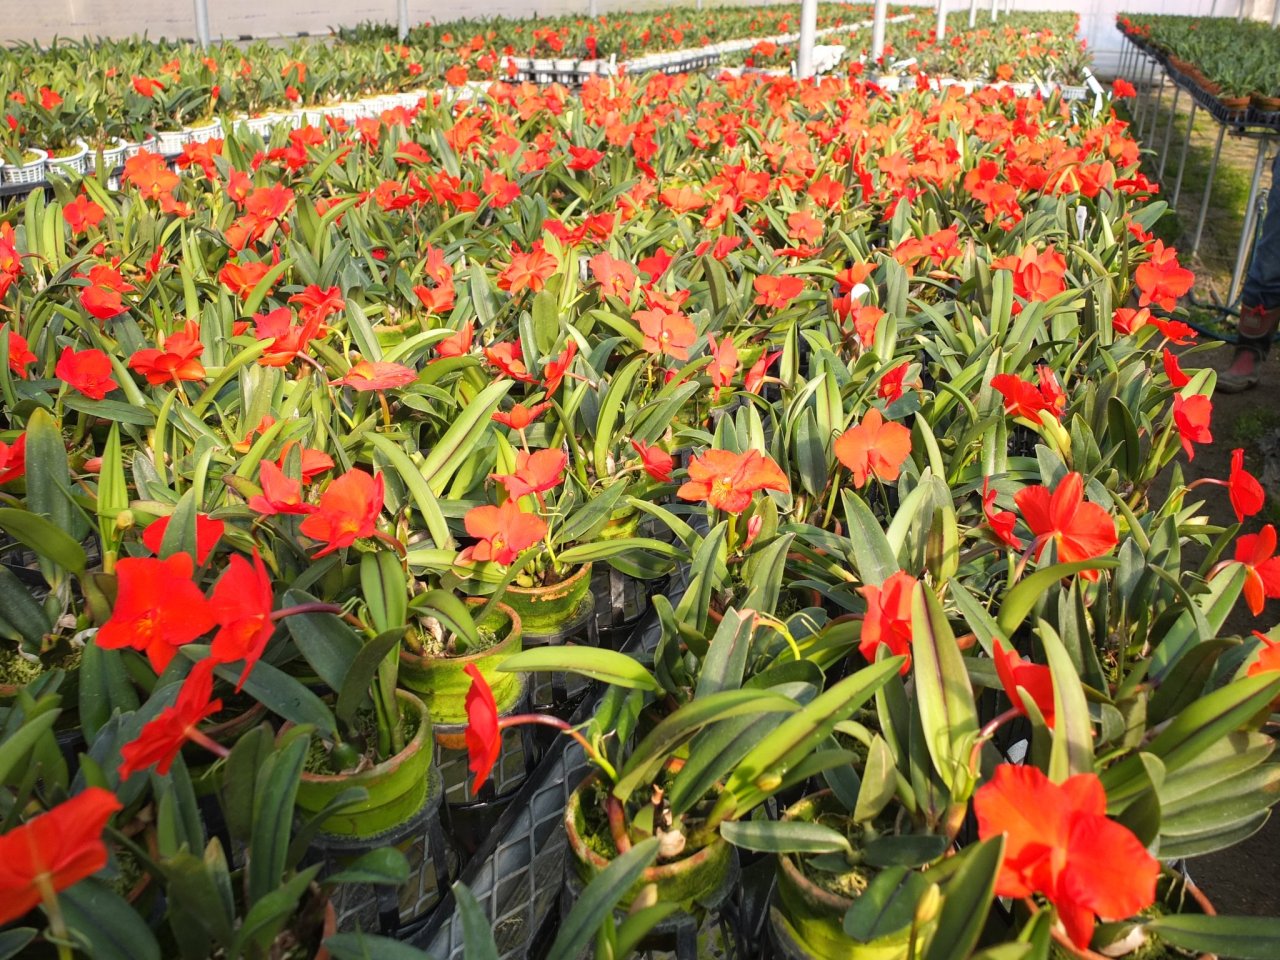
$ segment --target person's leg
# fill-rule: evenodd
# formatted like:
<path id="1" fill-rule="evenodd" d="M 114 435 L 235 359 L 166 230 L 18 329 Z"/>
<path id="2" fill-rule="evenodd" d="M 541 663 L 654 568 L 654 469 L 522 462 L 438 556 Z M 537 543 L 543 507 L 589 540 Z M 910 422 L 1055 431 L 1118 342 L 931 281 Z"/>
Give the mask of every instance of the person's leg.
<path id="1" fill-rule="evenodd" d="M 1257 367 L 1266 356 L 1280 320 L 1280 153 L 1272 164 L 1272 182 L 1257 244 L 1243 286 L 1237 346 L 1232 364 L 1219 378 L 1218 385 L 1223 392 L 1240 392 L 1251 388 L 1258 383 Z"/>

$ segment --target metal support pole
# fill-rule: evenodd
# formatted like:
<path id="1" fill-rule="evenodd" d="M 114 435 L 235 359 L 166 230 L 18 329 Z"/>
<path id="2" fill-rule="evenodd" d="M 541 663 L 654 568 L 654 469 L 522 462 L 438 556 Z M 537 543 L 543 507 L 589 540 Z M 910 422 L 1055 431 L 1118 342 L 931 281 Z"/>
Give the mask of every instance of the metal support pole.
<path id="1" fill-rule="evenodd" d="M 946 34 L 946 0 L 938 0 L 936 12 L 935 43 L 941 43 Z"/>
<path id="2" fill-rule="evenodd" d="M 1141 139 L 1140 131 L 1145 123 L 1151 106 L 1151 99 L 1150 88 L 1154 77 L 1155 67 L 1155 60 L 1148 58 L 1142 62 L 1142 72 L 1143 78 L 1139 96 L 1138 122 L 1135 126 L 1135 131 Z"/>
<path id="3" fill-rule="evenodd" d="M 597 0 L 589 0 L 588 5 L 588 16 L 594 19 L 598 16 Z"/>
<path id="4" fill-rule="evenodd" d="M 194 16 L 197 39 L 200 46 L 205 49 L 209 46 L 211 37 L 210 32 L 207 0 L 194 0 Z"/>
<path id="5" fill-rule="evenodd" d="M 1145 76 L 1148 63 L 1145 59 L 1139 59 L 1135 66 L 1133 81 L 1135 88 L 1135 95 L 1131 115 L 1131 129 L 1136 137 L 1141 127 L 1141 120 L 1146 103 L 1146 93 Z"/>
<path id="6" fill-rule="evenodd" d="M 871 59 L 874 63 L 879 60 L 883 54 L 884 46 L 885 24 L 887 12 L 887 0 L 876 0 L 874 9 L 872 30 Z"/>
<path id="7" fill-rule="evenodd" d="M 1239 293 L 1251 249 L 1251 242 L 1258 212 L 1257 208 L 1262 175 L 1270 141 L 1270 137 L 1262 137 L 1259 141 L 1244 222 L 1238 246 L 1237 255 L 1227 299 L 1227 304 L 1233 304 Z"/>
<path id="8" fill-rule="evenodd" d="M 992 23 L 996 23 L 998 10 L 997 6 L 998 0 L 991 0 L 990 11 L 990 19 Z"/>
<path id="9" fill-rule="evenodd" d="M 814 75 L 813 52 L 816 34 L 817 0 L 802 0 L 801 9 L 797 65 L 798 79 L 811 79 Z M 883 45 L 883 24 L 881 30 L 881 42 Z"/>
<path id="10" fill-rule="evenodd" d="M 403 42 L 407 38 L 409 30 L 409 21 L 408 0 L 397 0 L 398 36 L 399 40 Z"/>
<path id="11" fill-rule="evenodd" d="M 1175 93 L 1166 127 L 1157 178 L 1159 182 L 1163 183 L 1165 166 L 1168 156 L 1170 143 L 1180 95 L 1182 89 L 1180 85 L 1175 85 Z"/>
<path id="12" fill-rule="evenodd" d="M 1210 202 L 1214 181 L 1226 131 L 1225 125 L 1219 125 L 1219 130 L 1215 147 L 1211 160 L 1206 180 L 1205 191 L 1203 195 L 1196 228 L 1189 253 L 1193 258 L 1197 252 L 1200 244 Z"/>
<path id="13" fill-rule="evenodd" d="M 1237 22 L 1242 22 L 1244 18 L 1246 7 L 1248 0 L 1239 0 L 1238 9 L 1236 19 Z"/>
<path id="14" fill-rule="evenodd" d="M 975 27 L 976 22 L 977 4 L 977 0 L 970 0 L 968 26 L 971 29 Z"/>
<path id="15" fill-rule="evenodd" d="M 1159 73 L 1160 79 L 1160 85 L 1157 89 L 1153 108 L 1151 112 L 1149 129 L 1147 129 L 1145 135 L 1142 139 L 1149 142 L 1154 143 L 1156 130 L 1158 126 L 1160 106 L 1161 107 L 1164 85 L 1164 74 L 1162 68 Z"/>
<path id="16" fill-rule="evenodd" d="M 1193 99 L 1190 113 L 1187 122 L 1187 128 L 1183 141 L 1176 179 L 1170 201 L 1172 207 L 1176 209 L 1178 204 L 1185 166 L 1196 115 L 1199 104 Z"/>
<path id="17" fill-rule="evenodd" d="M 1277 0 L 1273 8 L 1273 11 L 1271 19 L 1271 26 L 1275 28 L 1280 25 L 1280 0 Z"/>

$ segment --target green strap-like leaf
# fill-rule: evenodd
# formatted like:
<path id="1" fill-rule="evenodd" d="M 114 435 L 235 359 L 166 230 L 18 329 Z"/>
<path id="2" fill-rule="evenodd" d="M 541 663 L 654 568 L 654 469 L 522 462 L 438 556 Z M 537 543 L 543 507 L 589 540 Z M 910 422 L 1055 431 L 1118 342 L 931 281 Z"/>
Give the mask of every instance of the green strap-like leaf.
<path id="1" fill-rule="evenodd" d="M 1280 918 L 1257 916 L 1213 916 L 1175 913 L 1157 917 L 1146 924 L 1146 929 L 1155 933 L 1166 942 L 1194 954 L 1213 954 L 1234 960 L 1273 960 L 1280 955 Z"/>
<path id="2" fill-rule="evenodd" d="M 615 859 L 589 883 L 566 918 L 561 922 L 558 934 L 548 954 L 549 957 L 578 957 L 590 942 L 601 925 L 612 922 L 612 912 L 657 857 L 659 840 L 655 837 L 650 837 Z"/>
<path id="3" fill-rule="evenodd" d="M 504 660 L 497 669 L 504 672 L 547 672 L 560 671 L 576 673 L 620 687 L 657 692 L 662 690 L 651 673 L 641 664 L 629 656 L 615 651 L 570 645 L 541 647 L 522 651 Z"/>
<path id="4" fill-rule="evenodd" d="M 928 750 L 940 777 L 955 794 L 967 775 L 968 749 L 978 732 L 976 708 L 963 657 L 939 600 L 925 584 L 917 584 L 912 603 L 912 616 L 914 671 L 921 722 Z"/>
<path id="5" fill-rule="evenodd" d="M 721 835 L 729 842 L 744 849 L 767 853 L 820 853 L 853 852 L 848 838 L 832 828 L 813 822 L 793 821 L 747 820 L 743 821 L 726 821 L 720 825 Z"/>

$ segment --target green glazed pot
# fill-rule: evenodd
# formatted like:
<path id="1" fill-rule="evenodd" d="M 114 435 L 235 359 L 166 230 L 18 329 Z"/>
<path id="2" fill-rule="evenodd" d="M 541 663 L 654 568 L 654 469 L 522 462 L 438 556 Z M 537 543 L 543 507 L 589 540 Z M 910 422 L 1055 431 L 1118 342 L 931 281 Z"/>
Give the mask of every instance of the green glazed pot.
<path id="1" fill-rule="evenodd" d="M 322 826 L 323 831 L 334 835 L 364 838 L 389 830 L 412 817 L 420 810 L 426 798 L 433 747 L 431 720 L 424 703 L 416 696 L 404 690 L 396 690 L 403 717 L 416 720 L 417 730 L 401 752 L 371 768 L 352 774 L 318 774 L 303 771 L 297 795 L 297 807 L 309 813 L 317 813 L 336 795 L 352 787 L 364 787 L 369 794 L 366 800 L 328 818 Z"/>
<path id="2" fill-rule="evenodd" d="M 770 911 L 774 937 L 787 947 L 787 953 L 804 955 L 821 960 L 907 960 L 911 932 L 909 927 L 868 943 L 858 943 L 844 933 L 842 920 L 855 901 L 821 888 L 806 878 L 792 855 L 778 855 L 777 863 L 776 909 Z M 781 819 L 785 821 L 813 822 L 822 814 L 844 812 L 831 790 L 823 790 L 801 800 L 786 810 Z M 922 956 L 937 925 L 935 919 L 917 930 L 916 954 Z"/>
<path id="3" fill-rule="evenodd" d="M 523 618 L 505 603 L 499 602 L 480 627 L 492 630 L 501 638 L 495 645 L 475 654 L 453 657 L 429 657 L 402 650 L 400 654 L 399 683 L 422 698 L 434 723 L 446 725 L 466 724 L 465 698 L 472 681 L 465 671 L 468 665 L 475 664 L 491 687 L 499 714 L 508 712 L 519 700 L 522 687 L 519 674 L 498 672 L 498 666 L 508 658 L 522 650 Z M 469 598 L 468 603 L 475 608 L 486 603 L 482 598 Z"/>
<path id="4" fill-rule="evenodd" d="M 640 511 L 633 507 L 625 507 L 612 513 L 609 520 L 597 536 L 599 540 L 612 540 L 635 537 L 642 519 Z"/>
<path id="5" fill-rule="evenodd" d="M 504 600 L 517 614 L 525 632 L 532 635 L 555 634 L 577 614 L 590 588 L 592 564 L 585 564 L 569 577 L 549 586 L 526 588 L 511 585 L 504 594 Z"/>
<path id="6" fill-rule="evenodd" d="M 626 910 L 637 893 L 648 884 L 656 884 L 658 902 L 679 903 L 687 912 L 696 909 L 698 905 L 715 902 L 726 885 L 735 861 L 731 845 L 718 835 L 708 846 L 680 859 L 647 868 L 639 880 L 618 905 L 619 909 Z M 566 806 L 564 823 L 572 856 L 572 869 L 585 885 L 612 862 L 590 848 L 585 838 L 585 818 L 582 806 L 584 796 L 591 796 L 588 789 L 597 777 L 594 772 L 573 791 Z"/>

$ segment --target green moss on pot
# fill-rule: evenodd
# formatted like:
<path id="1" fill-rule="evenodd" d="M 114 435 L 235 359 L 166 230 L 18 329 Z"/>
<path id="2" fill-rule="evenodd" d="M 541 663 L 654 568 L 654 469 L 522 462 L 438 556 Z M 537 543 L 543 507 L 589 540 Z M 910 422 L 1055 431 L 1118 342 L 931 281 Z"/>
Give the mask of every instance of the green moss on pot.
<path id="1" fill-rule="evenodd" d="M 397 694 L 407 733 L 412 730 L 412 735 L 401 752 L 371 768 L 352 773 L 327 773 L 304 771 L 298 791 L 297 806 L 308 813 L 318 813 L 334 796 L 351 787 L 364 787 L 368 793 L 366 800 L 326 819 L 322 828 L 325 832 L 337 835 L 364 838 L 386 831 L 408 820 L 418 812 L 426 801 L 433 747 L 431 720 L 424 704 L 416 695 L 399 689 Z"/>
<path id="2" fill-rule="evenodd" d="M 402 650 L 400 656 L 399 683 L 420 696 L 433 721 L 438 724 L 455 725 L 466 723 L 465 697 L 472 680 L 465 672 L 467 666 L 473 664 L 478 667 L 492 689 L 499 713 L 508 712 L 518 701 L 522 687 L 519 674 L 498 672 L 498 666 L 522 648 L 522 618 L 505 603 L 497 603 L 489 615 L 477 624 L 481 632 L 494 638 L 493 644 L 481 651 L 461 656 L 432 656 Z M 481 606 L 485 601 L 471 597 L 471 606 Z"/>
<path id="3" fill-rule="evenodd" d="M 770 914 L 776 937 L 816 960 L 907 960 L 912 931 L 909 927 L 867 943 L 859 943 L 843 932 L 843 919 L 856 898 L 833 891 L 860 892 L 873 877 L 863 868 L 852 868 L 848 875 L 824 877 L 823 884 L 814 882 L 812 872 L 804 870 L 801 858 L 779 855 L 777 862 L 777 909 Z M 783 820 L 806 822 L 827 821 L 841 814 L 847 819 L 847 813 L 828 789 L 802 799 L 784 813 Z M 916 951 L 923 955 L 936 926 L 936 919 L 916 930 Z M 835 823 L 827 822 L 828 826 L 840 829 Z"/>
<path id="4" fill-rule="evenodd" d="M 684 910 L 693 911 L 701 904 L 713 901 L 726 882 L 734 863 L 733 848 L 717 834 L 710 844 L 694 851 L 688 851 L 678 859 L 647 868 L 618 906 L 625 910 L 641 888 L 651 883 L 657 887 L 657 902 L 679 903 Z M 565 826 L 570 848 L 572 869 L 584 883 L 588 883 L 618 855 L 608 829 L 602 807 L 603 787 L 593 773 L 570 796 L 565 811 Z"/>
<path id="5" fill-rule="evenodd" d="M 558 633 L 564 625 L 572 621 L 580 609 L 590 588 L 592 564 L 585 564 L 570 576 L 554 584 L 534 587 L 510 586 L 503 595 L 503 599 L 518 615 L 524 631 L 527 635 L 545 635 Z"/>

